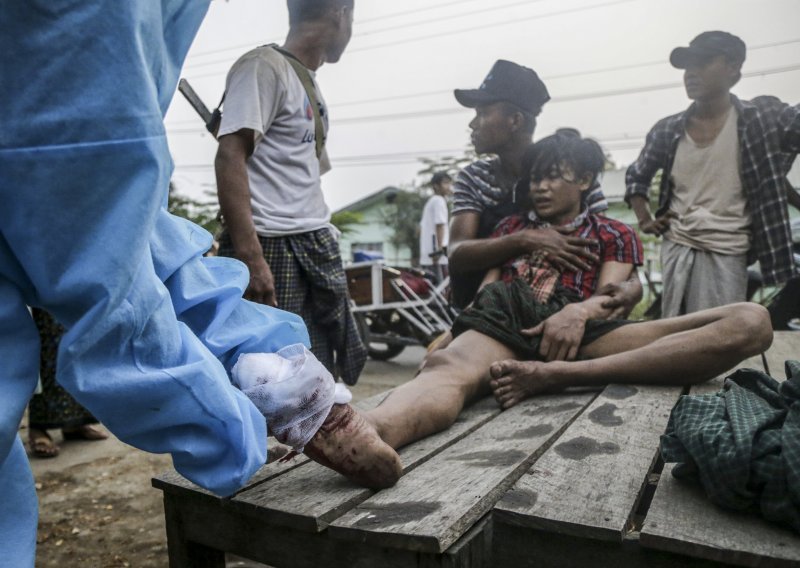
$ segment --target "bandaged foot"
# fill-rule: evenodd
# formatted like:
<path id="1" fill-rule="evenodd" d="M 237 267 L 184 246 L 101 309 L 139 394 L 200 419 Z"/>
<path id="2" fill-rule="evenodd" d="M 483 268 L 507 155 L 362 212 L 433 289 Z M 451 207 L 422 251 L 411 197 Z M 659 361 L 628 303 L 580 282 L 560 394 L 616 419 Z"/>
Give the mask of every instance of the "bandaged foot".
<path id="1" fill-rule="evenodd" d="M 374 427 L 355 409 L 350 404 L 334 404 L 329 415 L 318 431 L 306 446 L 304 452 L 309 458 L 338 472 L 357 484 L 374 489 L 380 489 L 393 486 L 402 474 L 402 465 L 399 457 L 395 451 L 381 439 Z"/>
<path id="2" fill-rule="evenodd" d="M 340 473 L 358 484 L 372 488 L 382 488 L 394 485 L 403 472 L 399 457 L 393 449 L 383 442 L 375 429 L 356 411 L 348 404 L 351 395 L 344 385 L 337 384 L 322 364 L 301 343 L 283 348 L 276 353 L 242 354 L 232 370 L 233 382 L 244 392 L 267 419 L 269 432 L 280 442 L 289 446 L 296 452 L 303 452 L 311 459 Z"/>

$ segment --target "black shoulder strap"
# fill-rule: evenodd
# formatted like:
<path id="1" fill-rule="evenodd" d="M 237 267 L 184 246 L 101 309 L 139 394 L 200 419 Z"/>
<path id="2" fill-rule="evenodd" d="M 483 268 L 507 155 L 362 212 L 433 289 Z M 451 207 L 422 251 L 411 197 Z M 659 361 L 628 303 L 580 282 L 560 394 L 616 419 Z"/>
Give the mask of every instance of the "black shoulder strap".
<path id="1" fill-rule="evenodd" d="M 315 124 L 315 134 L 316 154 L 318 159 L 321 157 L 325 141 L 324 127 L 320 111 L 320 107 L 316 92 L 316 88 L 308 70 L 294 55 L 280 48 L 276 44 L 269 45 L 276 51 L 282 54 L 294 70 L 302 84 L 311 103 Z"/>

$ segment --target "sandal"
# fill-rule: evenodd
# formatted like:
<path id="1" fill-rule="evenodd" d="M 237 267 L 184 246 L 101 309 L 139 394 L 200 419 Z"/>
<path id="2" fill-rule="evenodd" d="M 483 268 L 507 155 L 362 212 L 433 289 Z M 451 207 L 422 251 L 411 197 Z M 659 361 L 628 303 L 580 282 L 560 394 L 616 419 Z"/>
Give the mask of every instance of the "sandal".
<path id="1" fill-rule="evenodd" d="M 62 433 L 64 440 L 81 440 L 96 441 L 108 439 L 108 435 L 88 424 L 87 425 L 83 425 L 73 429 L 68 429 L 62 428 Z"/>
<path id="2" fill-rule="evenodd" d="M 60 449 L 45 430 L 30 429 L 28 438 L 30 450 L 32 455 L 38 458 L 44 458 L 44 459 L 57 457 L 60 453 Z"/>

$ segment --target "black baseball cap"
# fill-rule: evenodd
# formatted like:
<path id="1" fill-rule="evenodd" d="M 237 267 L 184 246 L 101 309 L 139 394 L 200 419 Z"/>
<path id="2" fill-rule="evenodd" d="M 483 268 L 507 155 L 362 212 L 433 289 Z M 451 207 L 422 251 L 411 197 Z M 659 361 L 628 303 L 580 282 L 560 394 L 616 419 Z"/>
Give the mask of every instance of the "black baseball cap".
<path id="1" fill-rule="evenodd" d="M 670 54 L 670 64 L 679 69 L 684 69 L 693 62 L 704 61 L 716 56 L 723 55 L 732 63 L 740 65 L 746 60 L 746 45 L 740 38 L 727 32 L 719 31 L 708 31 L 700 34 L 691 41 L 688 47 L 677 47 Z"/>
<path id="2" fill-rule="evenodd" d="M 547 88 L 534 70 L 506 60 L 498 60 L 493 66 L 481 85 L 478 89 L 456 89 L 454 93 L 455 97 L 460 104 L 469 108 L 492 104 L 498 102 L 509 102 L 524 111 L 536 115 L 542 107 L 550 98 Z"/>
<path id="3" fill-rule="evenodd" d="M 431 179 L 431 184 L 434 185 L 442 183 L 446 180 L 451 180 L 452 182 L 452 178 L 447 172 L 439 171 L 434 173 Z"/>

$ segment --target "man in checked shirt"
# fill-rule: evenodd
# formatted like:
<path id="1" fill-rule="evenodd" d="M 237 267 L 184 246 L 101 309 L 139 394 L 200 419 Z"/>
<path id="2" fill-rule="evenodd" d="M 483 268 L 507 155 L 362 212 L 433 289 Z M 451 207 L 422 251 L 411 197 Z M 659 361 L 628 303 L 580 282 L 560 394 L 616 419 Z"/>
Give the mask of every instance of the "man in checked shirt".
<path id="1" fill-rule="evenodd" d="M 664 237 L 661 256 L 663 280 L 662 315 L 668 317 L 746 300 L 747 264 L 758 259 L 766 285 L 780 285 L 797 273 L 793 258 L 787 203 L 793 191 L 785 177 L 800 146 L 800 107 L 784 103 L 774 97 L 762 96 L 749 101 L 740 100 L 729 91 L 739 81 L 747 47 L 741 39 L 724 31 L 707 31 L 694 38 L 689 46 L 672 50 L 670 64 L 684 71 L 684 85 L 693 104 L 685 111 L 659 121 L 649 133 L 639 158 L 628 168 L 626 200 L 637 215 L 641 231 Z M 658 208 L 654 217 L 650 212 L 648 194 L 652 180 L 658 170 L 662 171 Z"/>

